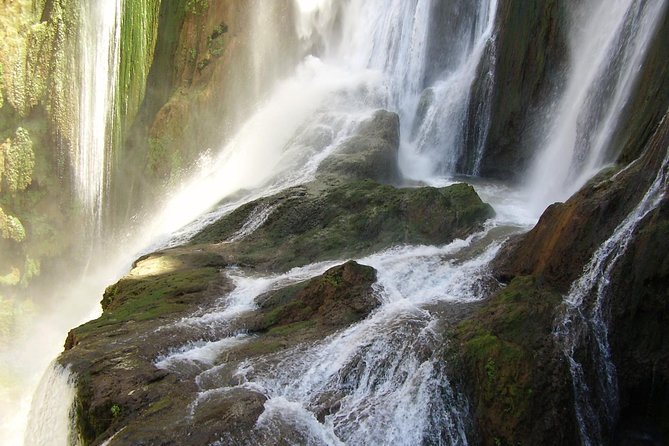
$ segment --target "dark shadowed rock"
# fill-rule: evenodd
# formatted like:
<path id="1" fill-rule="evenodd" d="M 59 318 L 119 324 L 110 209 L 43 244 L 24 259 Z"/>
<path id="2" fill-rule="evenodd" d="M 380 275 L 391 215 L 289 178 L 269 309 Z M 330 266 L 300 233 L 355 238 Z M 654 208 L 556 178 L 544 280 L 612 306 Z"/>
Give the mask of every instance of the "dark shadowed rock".
<path id="1" fill-rule="evenodd" d="M 462 324 L 458 333 L 467 372 L 465 379 L 477 401 L 477 417 L 484 444 L 493 444 L 494 438 L 502 438 L 505 444 L 571 444 L 577 441 L 570 378 L 562 353 L 555 346 L 551 328 L 561 316 L 561 298 L 580 275 L 595 251 L 638 204 L 653 181 L 669 149 L 669 122 L 665 119 L 655 129 L 638 160 L 622 170 L 604 172 L 566 202 L 550 206 L 533 230 L 516 238 L 502 250 L 493 264 L 498 277 L 509 284 L 507 288 L 490 299 L 475 318 Z M 615 264 L 607 289 L 604 304 L 613 361 L 617 370 L 620 396 L 620 418 L 613 421 L 613 431 L 604 436 L 613 435 L 613 444 L 661 444 L 669 435 L 667 400 L 669 396 L 669 350 L 666 346 L 669 338 L 669 296 L 666 285 L 669 278 L 668 238 L 669 224 L 669 206 L 666 199 L 640 223 L 630 244 Z M 602 370 L 589 370 L 586 363 L 583 370 L 587 381 Z M 509 408 L 500 407 L 507 400 Z M 587 351 L 588 345 L 577 347 Z"/>
<path id="2" fill-rule="evenodd" d="M 549 105 L 563 80 L 562 75 L 567 55 L 566 16 L 567 3 L 562 0 L 531 0 L 519 2 L 515 0 L 501 0 L 498 4 L 495 27 L 496 31 L 494 76 L 494 87 L 491 99 L 490 126 L 485 144 L 485 156 L 480 167 L 482 176 L 509 179 L 518 179 L 518 174 L 524 172 L 539 142 L 535 137 L 541 133 L 538 111 Z M 482 65 L 474 89 L 469 121 L 470 135 L 475 135 L 478 123 L 477 108 L 485 91 L 483 87 L 488 67 Z"/>
<path id="3" fill-rule="evenodd" d="M 560 350 L 554 343 L 553 322 L 562 299 L 560 293 L 542 288 L 533 277 L 516 277 L 508 286 L 491 296 L 474 315 L 458 325 L 448 336 L 454 339 L 455 358 L 452 376 L 462 382 L 468 394 L 477 429 L 476 436 L 483 445 L 499 445 L 532 444 L 553 445 L 578 444 L 578 434 L 574 417 L 569 370 Z"/>

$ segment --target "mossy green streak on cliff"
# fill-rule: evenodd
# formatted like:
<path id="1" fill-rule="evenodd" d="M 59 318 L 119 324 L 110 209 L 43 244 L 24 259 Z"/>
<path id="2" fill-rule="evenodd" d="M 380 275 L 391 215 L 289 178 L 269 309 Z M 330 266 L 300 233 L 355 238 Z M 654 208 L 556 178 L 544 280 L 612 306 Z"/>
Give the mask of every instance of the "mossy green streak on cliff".
<path id="1" fill-rule="evenodd" d="M 115 141 L 119 143 L 123 141 L 126 129 L 131 125 L 142 103 L 146 90 L 146 83 L 153 60 L 153 56 L 156 44 L 161 0 L 127 0 L 122 2 L 122 8 L 120 42 L 120 62 L 116 95 L 114 130 L 115 132 Z"/>

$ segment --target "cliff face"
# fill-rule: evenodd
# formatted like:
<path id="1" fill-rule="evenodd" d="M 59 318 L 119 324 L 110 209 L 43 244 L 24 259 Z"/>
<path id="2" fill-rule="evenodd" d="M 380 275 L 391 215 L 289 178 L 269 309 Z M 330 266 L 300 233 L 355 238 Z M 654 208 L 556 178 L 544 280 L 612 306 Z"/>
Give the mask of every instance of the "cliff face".
<path id="1" fill-rule="evenodd" d="M 301 52 L 300 42 L 295 32 L 293 1 L 283 0 L 267 4 L 256 0 L 216 2 L 161 2 L 155 57 L 144 59 L 150 61 L 145 95 L 137 116 L 130 127 L 121 154 L 123 160 L 116 171 L 115 198 L 122 203 L 135 202 L 133 209 L 146 202 L 147 195 L 154 199 L 166 185 L 177 183 L 201 154 L 209 150 L 218 150 L 229 138 L 255 107 L 274 81 L 289 73 Z"/>
<path id="2" fill-rule="evenodd" d="M 480 69 L 481 76 L 474 87 L 474 99 L 470 112 L 470 136 L 477 134 L 474 130 L 480 123 L 480 101 L 490 101 L 490 124 L 485 141 L 481 141 L 485 154 L 480 169 L 480 175 L 487 177 L 517 180 L 527 167 L 539 142 L 543 123 L 538 112 L 551 104 L 563 80 L 563 74 L 568 54 L 566 35 L 567 6 L 563 0 L 534 0 L 520 3 L 512 0 L 501 0 L 498 5 L 495 27 L 496 33 L 483 65 Z M 481 97 L 486 79 L 487 72 L 492 76 L 493 84 L 491 98 Z M 476 143 L 470 139 L 469 145 Z"/>
<path id="3" fill-rule="evenodd" d="M 62 179 L 66 170 L 66 161 L 73 142 L 76 125 L 76 89 L 72 88 L 76 81 L 76 73 L 71 68 L 76 56 L 77 9 L 75 3 L 64 0 L 43 2 L 23 1 L 5 2 L 0 13 L 0 253 L 0 304 L 3 316 L 0 325 L 4 329 L 12 324 L 13 314 L 21 314 L 31 306 L 24 300 L 14 300 L 40 273 L 44 264 L 68 250 L 70 241 L 64 230 L 72 221 L 76 213 Z"/>

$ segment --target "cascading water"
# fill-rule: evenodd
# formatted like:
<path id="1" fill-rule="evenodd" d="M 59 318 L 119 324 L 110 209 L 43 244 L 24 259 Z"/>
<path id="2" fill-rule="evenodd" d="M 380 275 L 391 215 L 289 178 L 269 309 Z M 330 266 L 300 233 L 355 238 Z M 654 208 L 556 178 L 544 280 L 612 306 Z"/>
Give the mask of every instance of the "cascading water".
<path id="1" fill-rule="evenodd" d="M 119 37 L 121 25 L 121 0 L 97 0 L 82 3 L 79 45 L 80 62 L 79 121 L 77 142 L 72 160 L 75 191 L 87 218 L 90 231 L 96 232 L 100 231 L 104 196 L 108 187 L 109 163 L 111 159 L 108 155 L 111 133 L 110 128 L 119 63 Z"/>
<path id="2" fill-rule="evenodd" d="M 458 240 L 443 247 L 411 246 L 392 249 L 358 260 L 378 270 L 377 297 L 382 303 L 381 308 L 364 321 L 313 345 L 301 346 L 273 357 L 244 362 L 234 371 L 223 359 L 226 350 L 253 339 L 247 335 L 229 335 L 229 326 L 239 315 L 254 310 L 256 296 L 312 277 L 341 262 L 326 262 L 295 269 L 285 274 L 267 277 L 232 276 L 236 289 L 214 305 L 161 330 L 164 336 L 187 327 L 190 334 L 208 340 L 187 344 L 157 359 L 156 366 L 193 379 L 200 390 L 191 405 L 191 416 L 196 416 L 200 408 L 216 397 L 236 389 L 223 383 L 230 372 L 241 382 L 237 387 L 263 393 L 269 398 L 255 431 L 248 434 L 261 443 L 263 438 L 273 439 L 277 431 L 289 430 L 297 443 L 318 444 L 467 444 L 466 431 L 468 421 L 466 400 L 450 386 L 441 348 L 439 307 L 452 312 L 452 304 L 479 300 L 487 281 L 486 265 L 497 252 L 500 242 L 485 231 L 466 240 Z M 319 421 L 316 416 L 324 404 L 337 409 Z"/>
<path id="3" fill-rule="evenodd" d="M 482 101 L 477 107 L 478 113 L 475 132 L 479 134 L 474 147 L 467 147 L 468 115 L 472 98 L 472 88 L 487 53 L 490 58 L 494 55 L 494 43 L 492 39 L 497 0 L 480 1 L 471 26 L 471 34 L 463 33 L 462 41 L 456 42 L 457 57 L 454 66 L 447 68 L 444 74 L 421 95 L 420 102 L 413 102 L 419 108 L 415 116 L 405 122 L 411 123 L 405 131 L 405 150 L 401 153 L 400 161 L 406 176 L 420 178 L 458 173 L 475 173 L 479 169 L 483 152 L 483 146 L 489 125 L 490 104 L 489 103 L 493 77 L 491 72 L 484 73 Z M 471 168 L 463 166 L 463 157 L 468 150 L 475 152 Z M 493 64 L 487 64 L 491 70 Z"/>
<path id="4" fill-rule="evenodd" d="M 472 86 L 475 81 L 486 50 L 490 48 L 497 5 L 497 0 L 480 1 L 460 34 L 449 46 L 453 62 L 446 67 L 433 85 L 426 85 L 427 69 L 431 62 L 428 58 L 428 44 L 431 32 L 439 32 L 430 28 L 430 17 L 435 6 L 435 2 L 426 0 L 396 1 L 389 2 L 372 1 L 362 2 L 350 2 L 342 8 L 342 42 L 329 46 L 328 57 L 338 63 L 358 69 L 364 68 L 376 70 L 384 74 L 387 93 L 385 107 L 400 114 L 403 141 L 400 151 L 400 166 L 406 176 L 416 179 L 424 179 L 436 175 L 456 174 L 457 162 L 466 149 L 466 123 L 470 105 Z M 484 134 L 488 126 L 487 105 L 482 103 L 479 130 Z"/>
<path id="5" fill-rule="evenodd" d="M 536 159 L 528 180 L 527 187 L 531 205 L 538 216 L 550 202 L 564 200 L 579 189 L 591 177 L 607 163 L 614 162 L 618 153 L 613 153 L 609 146 L 610 140 L 623 114 L 624 108 L 632 93 L 647 47 L 667 2 L 660 0 L 642 1 L 634 0 L 585 2 L 574 16 L 572 37 L 570 43 L 572 60 L 566 90 L 562 95 L 552 123 L 552 128 L 546 138 L 546 147 Z"/>
<path id="6" fill-rule="evenodd" d="M 593 255 L 582 276 L 574 283 L 565 299 L 566 310 L 563 318 L 557 326 L 555 333 L 569 362 L 572 379 L 577 419 L 583 444 L 588 445 L 605 444 L 618 415 L 618 390 L 615 366 L 612 360 L 608 337 L 607 302 L 611 274 L 618 261 L 625 253 L 634 236 L 639 223 L 661 203 L 669 184 L 669 152 L 668 152 L 658 174 L 643 198 L 637 205 Z M 587 357 L 579 357 L 578 349 L 585 346 L 588 353 Z M 587 370 L 598 370 L 593 379 L 588 377 Z"/>
<path id="7" fill-rule="evenodd" d="M 58 446 L 73 446 L 79 444 L 75 431 L 72 427 L 75 423 L 74 412 L 74 398 L 75 394 L 73 386 L 74 380 L 69 370 L 56 364 L 51 364 L 39 385 L 36 392 L 30 419 L 28 421 L 28 427 L 24 445 L 31 446 L 53 445 Z"/>
<path id="8" fill-rule="evenodd" d="M 429 59 L 426 44 L 430 37 L 430 14 L 436 2 L 429 0 L 356 1 L 296 0 L 296 34 L 300 45 L 315 52 L 297 65 L 293 75 L 277 84 L 228 144 L 167 200 L 154 222 L 130 241 L 127 249 L 94 281 L 100 290 L 117 277 L 120 267 L 134 261 L 136 250 L 178 245 L 212 222 L 246 202 L 313 179 L 320 162 L 336 150 L 375 109 L 386 107 L 400 115 L 402 128 L 400 166 L 407 177 L 437 183 L 456 171 L 465 150 L 474 150 L 473 173 L 480 163 L 489 118 L 488 89 L 494 81 L 491 73 L 480 73 L 483 66 L 494 65 L 494 23 L 498 5 L 496 0 L 478 2 L 459 39 L 452 44 L 451 62 L 437 76 L 428 76 Z M 440 348 L 445 340 L 439 338 L 440 310 L 481 298 L 488 275 L 487 266 L 507 232 L 497 233 L 499 226 L 513 225 L 512 231 L 524 230 L 534 219 L 517 213 L 517 203 L 507 203 L 506 189 L 480 187 L 503 210 L 488 231 L 443 247 L 400 246 L 359 260 L 378 269 L 377 296 L 383 305 L 367 319 L 312 346 L 302 346 L 266 363 L 243 364 L 234 372 L 244 386 L 269 397 L 255 433 L 260 439 L 287 425 L 301 441 L 330 444 L 361 444 L 369 442 L 392 444 L 467 444 L 467 402 L 450 384 Z M 575 56 L 572 79 L 587 71 L 588 85 L 593 85 L 610 71 L 616 93 L 603 112 L 593 105 L 602 101 L 595 91 L 571 81 L 554 128 L 555 138 L 568 138 L 581 124 L 572 115 L 596 116 L 601 138 L 591 143 L 592 165 L 577 171 L 584 176 L 605 159 L 594 155 L 603 147 L 634 80 L 635 68 L 652 31 L 652 19 L 663 3 L 619 0 L 611 11 L 602 11 L 593 27 L 608 23 L 610 32 Z M 304 266 L 280 276 L 254 277 L 234 269 L 225 271 L 237 287 L 214 304 L 161 331 L 189 329 L 199 339 L 154 359 L 156 365 L 193 379 L 199 390 L 191 405 L 192 414 L 212 396 L 231 390 L 218 380 L 221 353 L 250 339 L 243 333 L 230 336 L 227 325 L 238 316 L 255 308 L 255 299 L 260 293 L 317 276 L 336 262 Z M 92 107 L 88 116 L 102 117 L 81 133 L 81 141 L 91 139 L 88 151 L 102 146 L 102 156 L 82 155 L 80 166 L 102 166 L 93 177 L 81 174 L 82 201 L 99 217 L 104 193 L 104 150 L 109 110 L 95 111 L 101 98 L 82 98 L 82 104 Z M 116 14 L 108 14 L 94 31 L 113 40 L 86 63 L 107 63 L 95 73 L 113 76 L 93 84 L 108 95 L 113 82 L 117 34 Z M 477 105 L 476 147 L 465 148 L 472 87 L 476 79 L 483 79 L 482 103 Z M 259 207 L 230 241 L 242 240 L 265 223 L 274 209 Z M 263 55 L 272 53 L 272 39 L 259 39 L 252 61 L 261 72 Z M 336 409 L 319 418 L 315 415 L 327 397 Z M 268 17 L 260 15 L 254 23 L 261 28 Z M 569 104 L 587 111 L 569 114 Z M 587 25 L 582 35 L 598 37 Z M 256 76 L 258 92 L 266 80 Z M 586 62 L 588 58 L 599 61 L 594 69 Z M 614 33 L 621 30 L 623 36 L 614 42 Z M 81 81 L 96 79 L 86 74 Z"/>

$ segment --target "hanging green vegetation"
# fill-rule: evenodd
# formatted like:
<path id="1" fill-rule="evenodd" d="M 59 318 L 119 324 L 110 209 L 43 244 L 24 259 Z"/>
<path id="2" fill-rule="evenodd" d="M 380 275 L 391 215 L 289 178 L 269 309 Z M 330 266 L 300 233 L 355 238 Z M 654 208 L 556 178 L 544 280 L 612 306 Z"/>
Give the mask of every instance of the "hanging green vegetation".
<path id="1" fill-rule="evenodd" d="M 32 175 L 35 164 L 35 156 L 33 150 L 33 144 L 28 131 L 22 128 L 18 128 L 15 135 L 14 139 L 8 140 L 0 146 L 4 159 L 1 165 L 0 173 L 3 173 L 4 182 L 9 192 L 15 192 L 24 190 L 32 183 Z"/>

